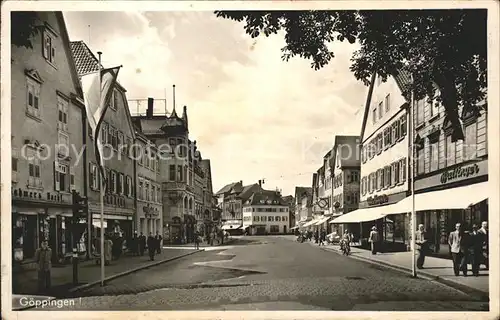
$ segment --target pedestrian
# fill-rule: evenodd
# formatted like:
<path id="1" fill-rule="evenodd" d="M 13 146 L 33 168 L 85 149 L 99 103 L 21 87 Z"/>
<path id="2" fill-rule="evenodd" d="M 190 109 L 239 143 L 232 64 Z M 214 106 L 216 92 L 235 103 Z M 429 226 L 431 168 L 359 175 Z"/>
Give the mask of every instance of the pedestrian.
<path id="1" fill-rule="evenodd" d="M 161 253 L 162 243 L 162 237 L 157 230 L 155 238 L 156 242 L 156 250 L 157 254 L 159 254 Z"/>
<path id="2" fill-rule="evenodd" d="M 198 231 L 195 231 L 194 235 L 194 239 L 195 249 L 198 250 L 199 250 L 199 246 L 200 238 Z"/>
<path id="3" fill-rule="evenodd" d="M 477 277 L 479 274 L 479 267 L 483 258 L 482 252 L 483 240 L 483 234 L 479 232 L 478 224 L 473 224 L 472 229 L 470 241 L 471 245 L 469 254 L 471 254 L 471 258 L 472 270 L 473 275 Z"/>
<path id="4" fill-rule="evenodd" d="M 138 235 L 137 231 L 134 231 L 134 233 L 132 237 L 129 241 L 130 245 L 130 249 L 132 253 L 133 256 L 137 256 L 138 254 L 138 244 L 139 238 L 138 240 Z"/>
<path id="5" fill-rule="evenodd" d="M 48 241 L 44 239 L 41 243 L 41 247 L 36 250 L 35 255 L 35 262 L 37 263 L 38 279 L 38 289 L 39 293 L 47 293 L 51 286 L 51 271 L 52 263 L 51 265 L 52 254 L 52 250 L 48 246 Z"/>
<path id="6" fill-rule="evenodd" d="M 487 221 L 483 221 L 481 225 L 481 229 L 477 230 L 482 236 L 482 255 L 483 257 L 482 262 L 485 266 L 486 268 L 484 269 L 488 270 L 489 268 L 489 258 L 488 260 L 489 253 L 488 230 L 488 223 Z"/>
<path id="7" fill-rule="evenodd" d="M 139 246 L 139 252 L 140 256 L 143 256 L 145 250 L 146 244 L 146 238 L 143 233 L 144 232 L 141 232 L 138 240 Z"/>
<path id="8" fill-rule="evenodd" d="M 105 265 L 109 265 L 113 255 L 112 253 L 113 247 L 113 241 L 109 238 L 112 236 L 108 235 L 105 235 L 104 246 L 104 255 Z"/>
<path id="9" fill-rule="evenodd" d="M 371 250 L 372 254 L 376 254 L 378 250 L 377 250 L 379 238 L 379 234 L 377 230 L 376 226 L 373 226 L 371 231 L 369 235 L 369 241 L 371 245 Z"/>
<path id="10" fill-rule="evenodd" d="M 147 240 L 147 244 L 149 256 L 151 261 L 154 261 L 154 258 L 156 250 L 156 240 L 152 234 L 151 231 L 150 233 Z"/>
<path id="11" fill-rule="evenodd" d="M 453 263 L 453 267 L 455 276 L 459 276 L 460 271 L 462 271 L 463 275 L 467 277 L 467 248 L 466 244 L 467 240 L 466 238 L 467 236 L 463 230 L 461 223 L 457 223 L 455 227 L 456 229 L 455 231 L 451 232 L 448 238 L 448 242 L 452 256 Z"/>
<path id="12" fill-rule="evenodd" d="M 417 253 L 417 257 L 416 262 L 418 270 L 419 269 L 423 269 L 424 261 L 425 263 L 425 258 L 428 248 L 428 243 L 427 234 L 424 229 L 424 225 L 423 224 L 419 224 L 418 229 L 416 232 L 415 237 L 415 241 Z"/>
<path id="13" fill-rule="evenodd" d="M 320 233 L 319 240 L 319 246 L 323 245 L 324 247 L 324 242 L 326 239 L 326 233 L 324 229 L 322 229 Z"/>

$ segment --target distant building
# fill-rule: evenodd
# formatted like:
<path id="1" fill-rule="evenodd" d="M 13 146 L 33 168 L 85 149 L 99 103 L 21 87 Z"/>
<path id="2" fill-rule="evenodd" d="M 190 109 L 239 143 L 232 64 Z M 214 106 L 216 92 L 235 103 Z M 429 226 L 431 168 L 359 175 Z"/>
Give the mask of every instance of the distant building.
<path id="1" fill-rule="evenodd" d="M 295 200 L 293 196 L 291 195 L 287 195 L 289 196 L 282 197 L 283 201 L 288 205 L 289 211 L 289 220 L 288 229 L 294 228 L 296 224 L 295 209 Z"/>
<path id="2" fill-rule="evenodd" d="M 260 190 L 253 193 L 243 204 L 243 228 L 247 230 L 249 234 L 253 235 L 266 234 L 286 234 L 289 230 L 289 211 L 288 204 L 284 202 L 280 194 L 276 191 Z"/>
<path id="3" fill-rule="evenodd" d="M 294 226 L 301 227 L 312 219 L 312 187 L 295 187 L 295 193 L 294 197 L 295 203 L 295 220 L 296 222 Z"/>
<path id="4" fill-rule="evenodd" d="M 54 262 L 71 254 L 73 248 L 87 229 L 87 218 L 85 213 L 76 221 L 72 221 L 72 190 L 79 192 L 82 196 L 86 196 L 85 155 L 80 158 L 85 142 L 82 134 L 85 122 L 85 110 L 81 88 L 76 69 L 71 54 L 70 44 L 64 19 L 61 12 L 36 12 L 38 31 L 30 40 L 33 48 L 11 46 L 11 80 L 12 85 L 11 106 L 12 182 L 12 231 L 13 261 L 30 262 L 43 239 L 47 239 L 52 250 Z M 80 251 L 86 248 L 83 240 L 78 247 Z M 12 26 L 14 32 L 16 26 Z"/>

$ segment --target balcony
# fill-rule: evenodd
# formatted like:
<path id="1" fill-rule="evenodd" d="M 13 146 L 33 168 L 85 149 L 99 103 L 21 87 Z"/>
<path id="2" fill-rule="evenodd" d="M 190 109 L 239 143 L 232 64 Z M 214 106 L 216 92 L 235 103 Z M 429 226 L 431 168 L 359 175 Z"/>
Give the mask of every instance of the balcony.
<path id="1" fill-rule="evenodd" d="M 193 192 L 193 188 L 191 186 L 184 182 L 177 182 L 172 181 L 168 182 L 163 182 L 162 185 L 162 189 L 165 190 L 169 190 L 184 191 Z"/>

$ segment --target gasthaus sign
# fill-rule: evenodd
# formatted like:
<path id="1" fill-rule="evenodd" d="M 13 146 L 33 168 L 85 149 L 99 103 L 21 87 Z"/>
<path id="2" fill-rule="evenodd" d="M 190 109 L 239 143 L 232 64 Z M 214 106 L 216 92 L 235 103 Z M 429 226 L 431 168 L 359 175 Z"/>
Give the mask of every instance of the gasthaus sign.
<path id="1" fill-rule="evenodd" d="M 450 167 L 445 170 L 428 177 L 421 179 L 415 180 L 415 189 L 418 190 L 436 186 L 441 185 L 445 185 L 457 182 L 488 175 L 488 160 L 485 160 L 473 163 L 458 164 Z"/>

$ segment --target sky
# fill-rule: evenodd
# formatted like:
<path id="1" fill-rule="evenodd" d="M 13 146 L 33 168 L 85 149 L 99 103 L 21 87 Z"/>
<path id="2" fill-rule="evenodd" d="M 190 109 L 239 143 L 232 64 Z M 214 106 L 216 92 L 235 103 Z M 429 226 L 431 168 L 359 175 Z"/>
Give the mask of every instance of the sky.
<path id="1" fill-rule="evenodd" d="M 285 45 L 283 34 L 253 39 L 244 32 L 243 24 L 217 17 L 211 12 L 65 12 L 64 16 L 71 41 L 83 40 L 93 52 L 101 51 L 103 66 L 123 65 L 118 80 L 127 90 L 127 99 L 166 99 L 168 112 L 173 108 L 172 85 L 176 85 L 176 108 L 179 112 L 185 104 L 188 111 L 190 140 L 195 140 L 203 158 L 210 159 L 214 193 L 230 182 L 242 181 L 246 185 L 255 183 L 264 178 L 264 189 L 281 189 L 283 195 L 293 195 L 295 186 L 311 186 L 313 173 L 322 165 L 323 156 L 332 148 L 335 135 L 359 135 L 368 88 L 358 81 L 349 70 L 351 54 L 357 47 L 346 42 L 331 44 L 336 56 L 329 64 L 318 72 L 311 68 L 310 61 L 298 57 L 286 62 L 282 61 L 280 49 Z M 155 104 L 155 112 L 164 112 L 164 101 Z M 137 112 L 135 104 L 130 104 L 131 113 Z"/>

